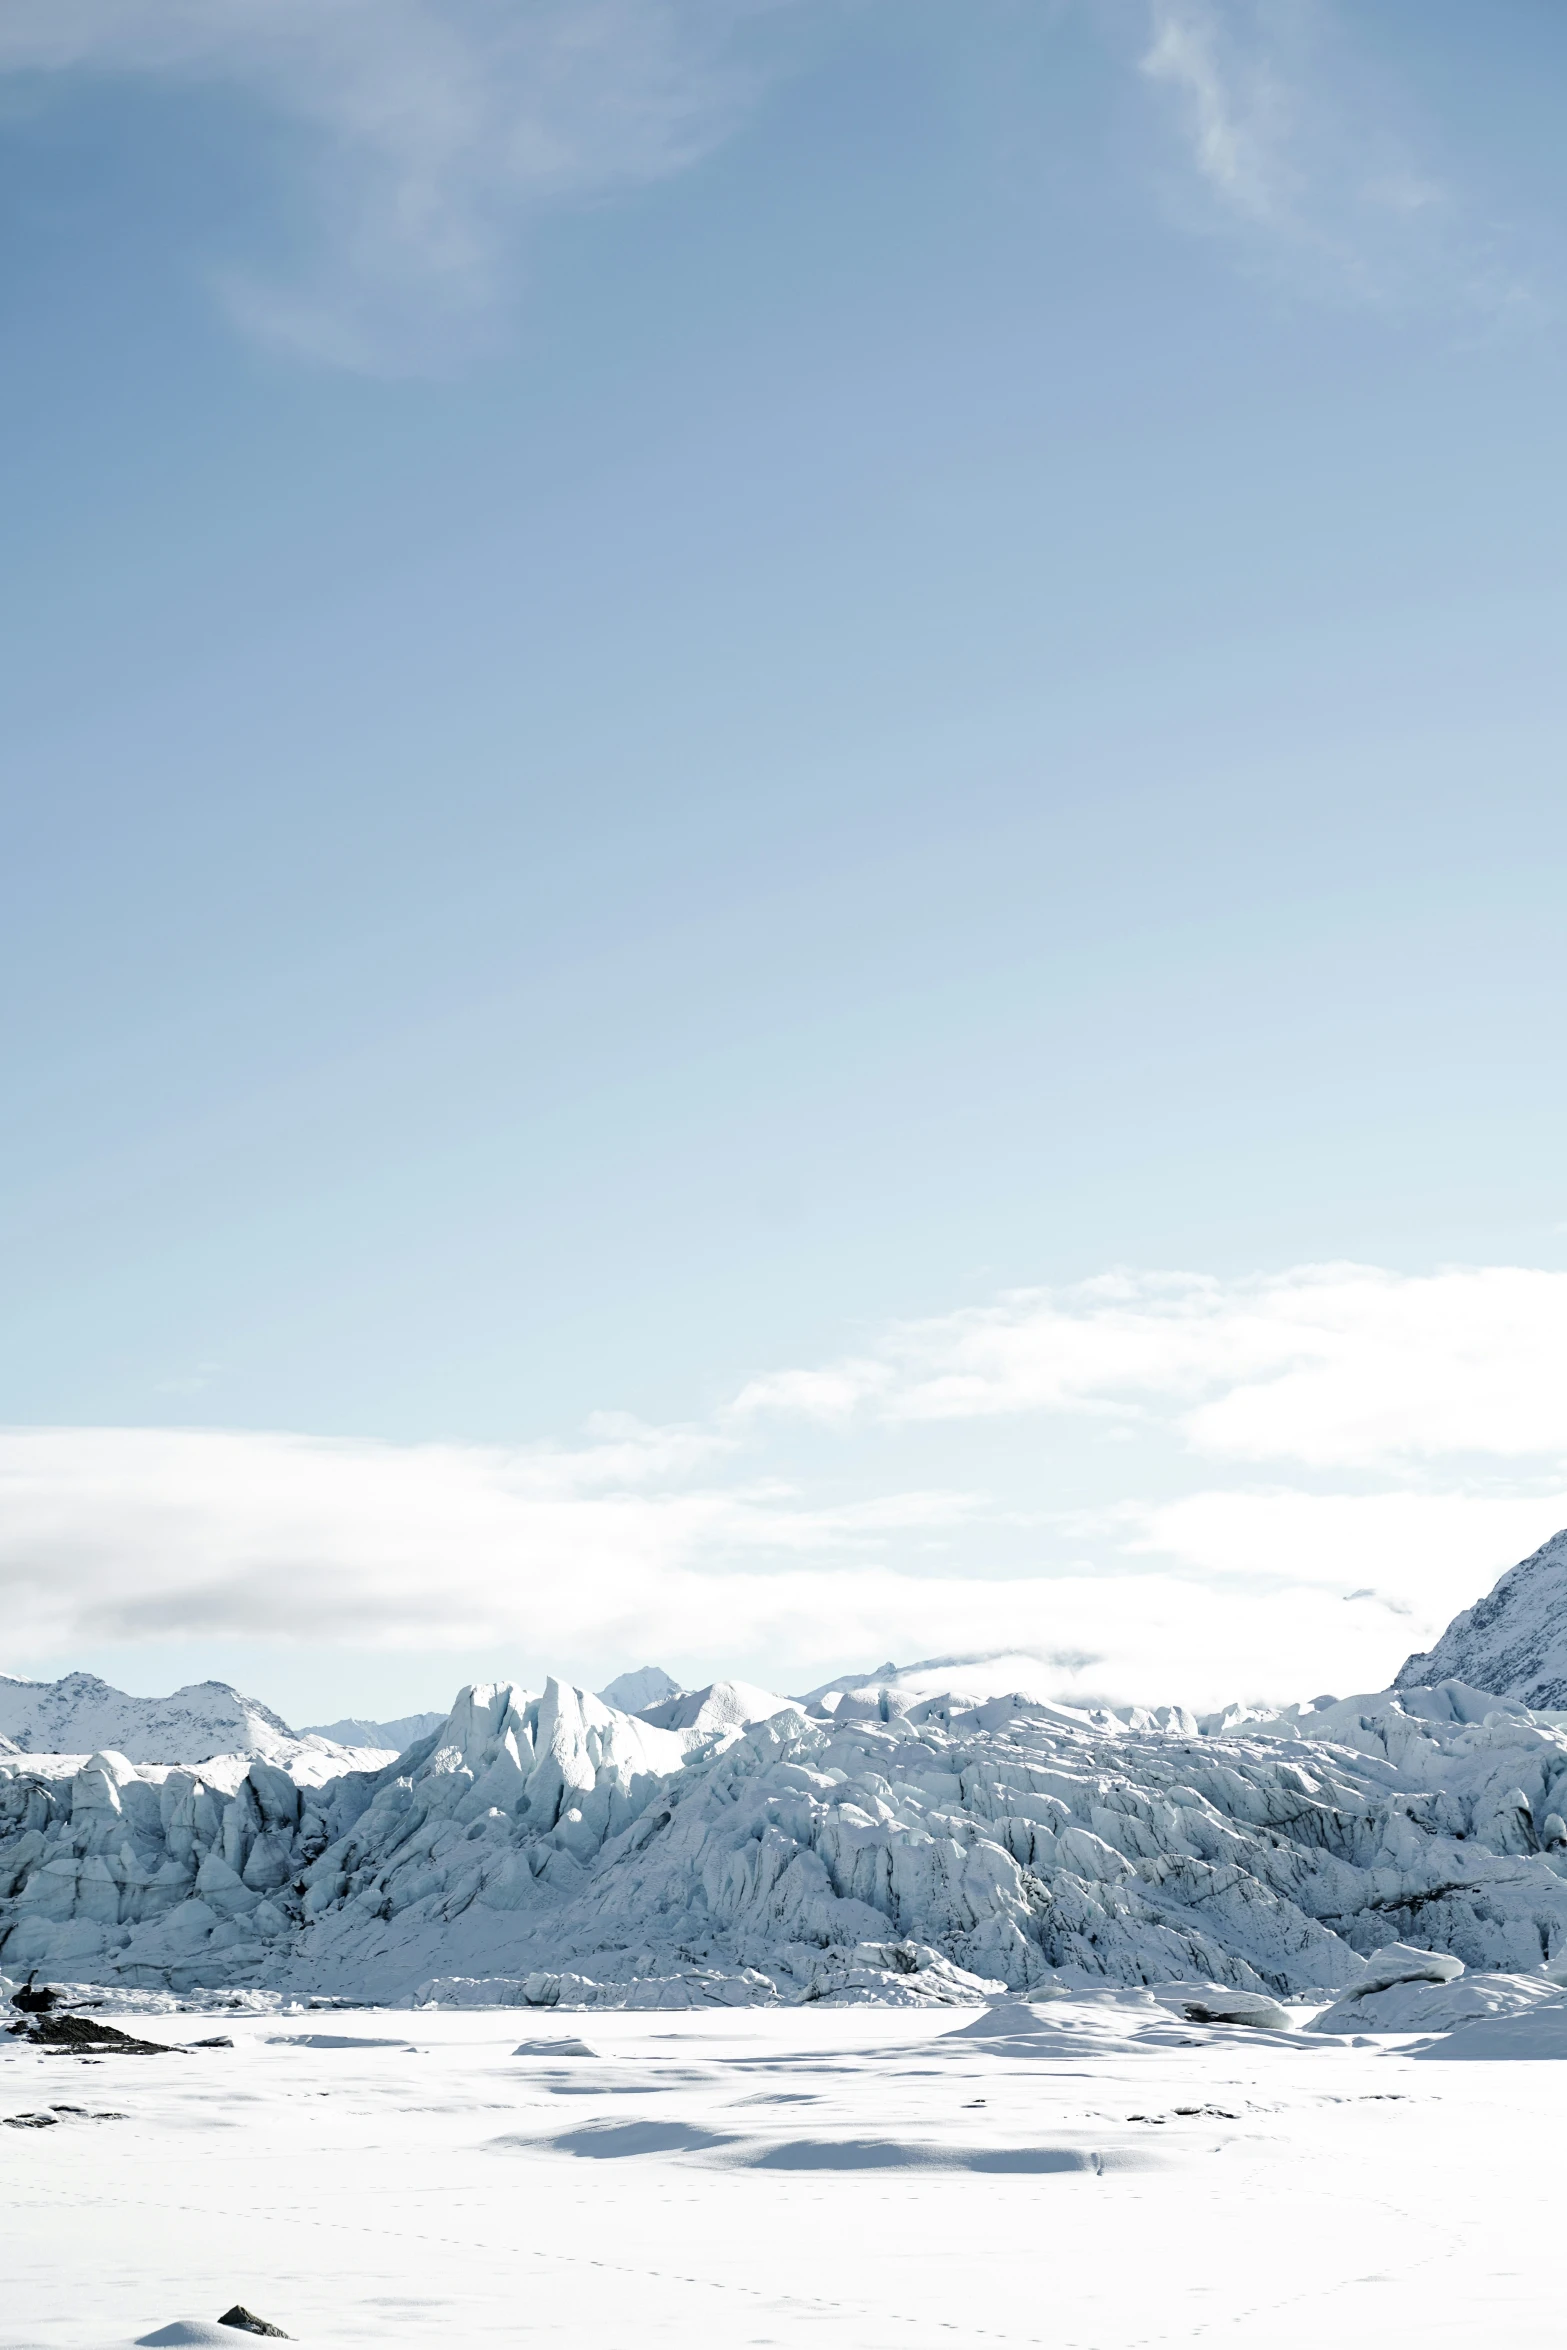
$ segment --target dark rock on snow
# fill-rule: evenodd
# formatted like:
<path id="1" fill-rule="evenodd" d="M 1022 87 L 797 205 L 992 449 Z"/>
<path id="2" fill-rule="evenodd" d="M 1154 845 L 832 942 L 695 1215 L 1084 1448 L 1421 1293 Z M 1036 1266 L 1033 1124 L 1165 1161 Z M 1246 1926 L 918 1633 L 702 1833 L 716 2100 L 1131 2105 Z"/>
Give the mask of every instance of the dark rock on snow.
<path id="1" fill-rule="evenodd" d="M 54 2052 L 139 2053 L 171 2053 L 167 2044 L 150 2042 L 132 2036 L 107 2023 L 77 2015 L 46 2015 L 23 2027 L 11 2027 L 13 2034 L 20 2028 L 29 2042 Z"/>

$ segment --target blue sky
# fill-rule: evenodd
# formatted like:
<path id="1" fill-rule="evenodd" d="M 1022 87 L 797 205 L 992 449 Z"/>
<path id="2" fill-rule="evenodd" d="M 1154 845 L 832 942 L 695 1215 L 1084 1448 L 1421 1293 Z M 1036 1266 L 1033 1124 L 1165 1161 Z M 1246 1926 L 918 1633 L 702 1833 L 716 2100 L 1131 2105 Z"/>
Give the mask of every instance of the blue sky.
<path id="1" fill-rule="evenodd" d="M 1369 1683 L 1567 1512 L 1561 939 L 1567 166 L 1556 121 L 1567 21 L 1538 5 L 1244 0 L 536 0 L 13 0 L 0 31 L 0 427 L 5 453 L 3 995 L 6 1017 L 0 1410 L 13 1673 L 88 1663 L 135 1688 L 218 1670 L 300 1714 L 438 1703 L 467 1671 L 745 1670 L 763 1680 L 1012 1639 L 1065 1657 L 1063 1690 L 1152 1699 Z M 927 1392 L 983 1340 L 980 1386 Z"/>

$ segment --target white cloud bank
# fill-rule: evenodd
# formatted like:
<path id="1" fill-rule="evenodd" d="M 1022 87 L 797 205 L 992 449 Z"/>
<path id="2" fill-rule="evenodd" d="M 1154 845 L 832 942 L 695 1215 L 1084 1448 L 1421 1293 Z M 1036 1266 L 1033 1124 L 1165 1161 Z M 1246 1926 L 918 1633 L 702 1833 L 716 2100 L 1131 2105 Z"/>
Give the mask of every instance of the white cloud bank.
<path id="1" fill-rule="evenodd" d="M 15 1671 L 24 1660 L 117 1641 L 292 1639 L 359 1650 L 514 1651 L 519 1669 L 601 1674 L 656 1655 L 689 1675 L 736 1669 L 785 1686 L 892 1657 L 1009 1648 L 1048 1657 L 1061 1695 L 1201 1702 L 1377 1685 L 1506 1565 L 1567 1520 L 1567 1275 L 1521 1268 L 1458 1268 L 1416 1277 L 1338 1265 L 1226 1283 L 1189 1275 L 1117 1276 L 897 1327 L 845 1362 L 757 1379 L 707 1426 L 659 1430 L 604 1417 L 573 1447 L 404 1446 L 202 1430 L 18 1429 L 0 1433 L 0 1603 Z M 965 1425 L 1013 1417 L 1025 1465 L 1036 1449 L 1022 1427 L 1086 1414 L 1121 1423 L 1131 1440 L 1111 1449 L 1116 1485 L 1095 1508 L 1063 1511 L 1049 1489 L 1002 1496 L 940 1471 L 961 1460 Z M 843 1499 L 856 1426 L 873 1420 L 878 1463 L 904 1430 L 919 1480 L 887 1475 Z M 802 1416 L 834 1430 L 832 1472 L 777 1473 Z"/>

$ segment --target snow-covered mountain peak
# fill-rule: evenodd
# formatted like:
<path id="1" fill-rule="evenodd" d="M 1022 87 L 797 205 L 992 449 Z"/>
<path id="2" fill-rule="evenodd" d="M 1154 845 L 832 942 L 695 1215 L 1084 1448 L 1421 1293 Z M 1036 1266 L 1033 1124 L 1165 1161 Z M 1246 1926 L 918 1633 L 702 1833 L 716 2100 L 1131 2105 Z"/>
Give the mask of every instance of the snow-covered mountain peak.
<path id="1" fill-rule="evenodd" d="M 1506 1572 L 1484 1598 L 1454 1618 L 1432 1650 L 1411 1655 L 1400 1669 L 1393 1687 L 1407 1689 L 1454 1679 L 1498 1696 L 1517 1699 L 1533 1709 L 1567 1710 L 1567 1529 L 1562 1529 L 1528 1557 Z"/>
<path id="2" fill-rule="evenodd" d="M 642 1713 L 682 1694 L 682 1685 L 657 1665 L 645 1665 L 622 1673 L 597 1693 L 605 1703 L 627 1713 Z"/>
<path id="3" fill-rule="evenodd" d="M 299 1735 L 268 1706 L 217 1680 L 188 1685 L 163 1698 L 140 1698 L 116 1689 L 90 1673 L 72 1672 L 51 1683 L 0 1676 L 0 1734 L 25 1754 L 89 1755 L 101 1750 L 117 1752 L 136 1765 L 186 1765 L 204 1763 L 222 1755 L 247 1754 L 318 1777 L 386 1759 L 315 1737 Z"/>

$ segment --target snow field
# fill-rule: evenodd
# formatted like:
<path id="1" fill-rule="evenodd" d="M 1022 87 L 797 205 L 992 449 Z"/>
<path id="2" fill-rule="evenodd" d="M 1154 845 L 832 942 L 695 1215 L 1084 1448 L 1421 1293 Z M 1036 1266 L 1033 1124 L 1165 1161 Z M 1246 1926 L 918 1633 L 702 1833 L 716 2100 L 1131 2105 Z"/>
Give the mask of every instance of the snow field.
<path id="1" fill-rule="evenodd" d="M 208 2322 L 237 2299 L 308 2346 L 567 2343 L 623 2350 L 703 2336 L 738 2345 L 1048 2344 L 1063 2350 L 1197 2343 L 1293 2345 L 1557 2341 L 1558 2069 L 1548 2062 L 1430 2063 L 1415 2050 L 1462 2054 L 1462 2032 L 1437 2043 L 1195 2026 L 1146 1991 L 1109 1991 L 1050 2003 L 972 2010 L 798 2009 L 545 2018 L 489 2009 L 233 2015 L 231 2049 L 86 2061 L 0 2041 L 0 2122 L 71 2103 L 87 2110 L 42 2127 L 0 2128 L 0 2208 L 6 2213 L 2 2350 L 120 2350 L 181 2318 Z M 212 2018 L 161 2014 L 143 2028 L 170 2043 L 210 2035 Z"/>

